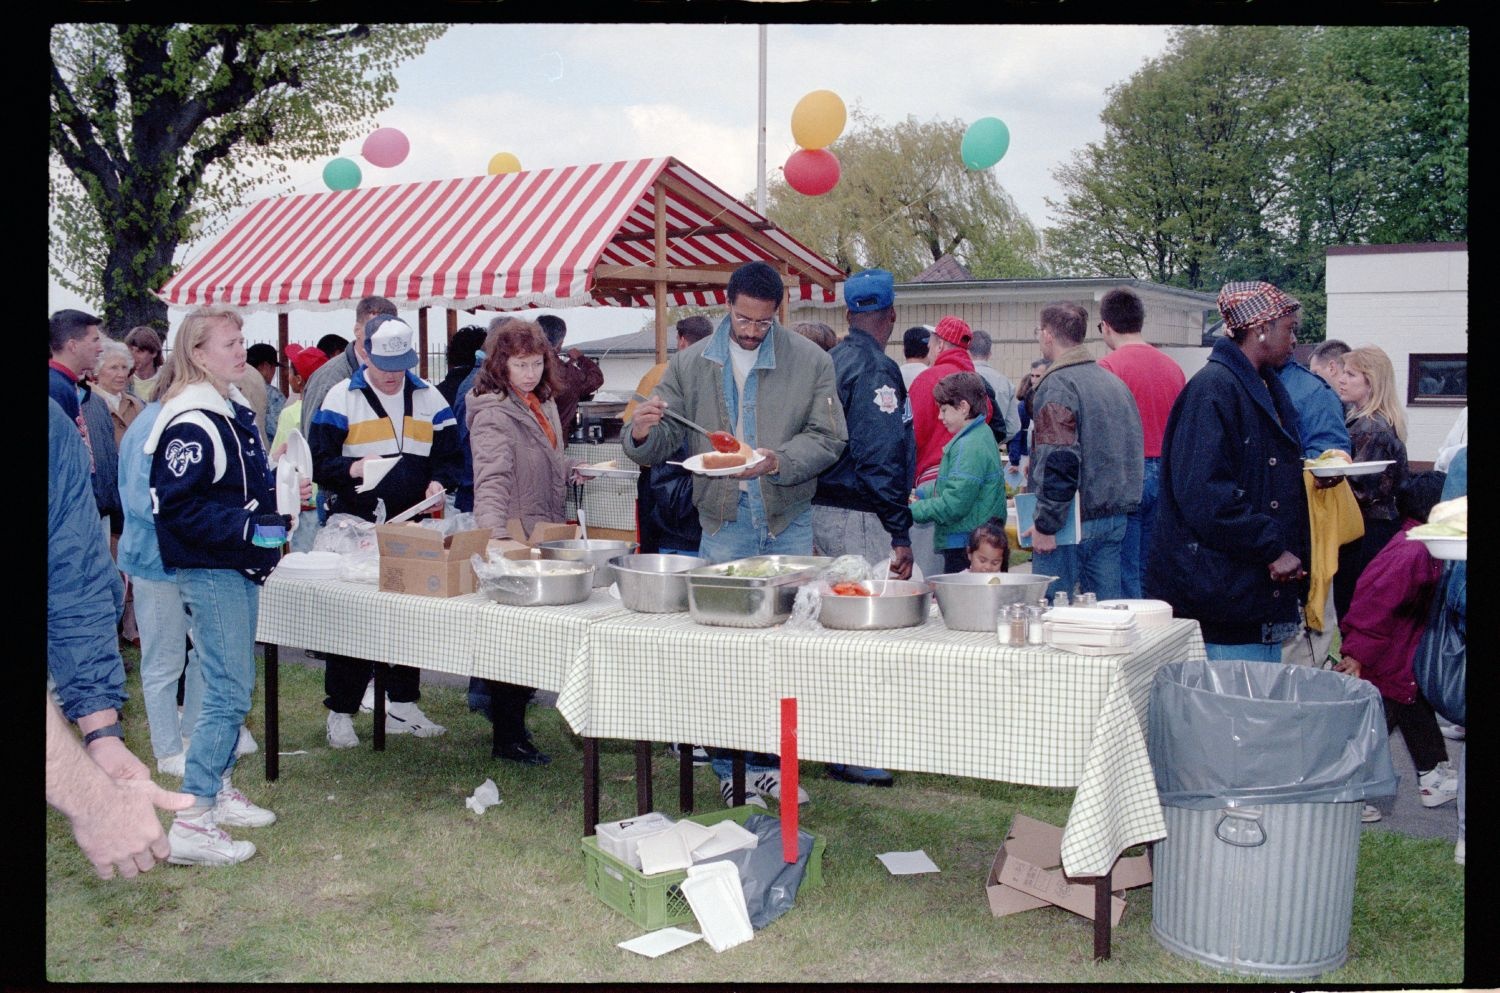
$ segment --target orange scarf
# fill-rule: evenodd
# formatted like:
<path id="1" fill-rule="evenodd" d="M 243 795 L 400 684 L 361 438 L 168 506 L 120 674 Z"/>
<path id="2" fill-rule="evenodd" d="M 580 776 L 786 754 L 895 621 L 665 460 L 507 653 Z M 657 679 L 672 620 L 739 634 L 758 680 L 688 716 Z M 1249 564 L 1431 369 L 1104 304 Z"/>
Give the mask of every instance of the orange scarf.
<path id="1" fill-rule="evenodd" d="M 552 447 L 556 449 L 558 444 L 556 434 L 545 415 L 541 404 L 533 392 L 529 392 L 524 395 L 524 400 L 545 433 Z"/>

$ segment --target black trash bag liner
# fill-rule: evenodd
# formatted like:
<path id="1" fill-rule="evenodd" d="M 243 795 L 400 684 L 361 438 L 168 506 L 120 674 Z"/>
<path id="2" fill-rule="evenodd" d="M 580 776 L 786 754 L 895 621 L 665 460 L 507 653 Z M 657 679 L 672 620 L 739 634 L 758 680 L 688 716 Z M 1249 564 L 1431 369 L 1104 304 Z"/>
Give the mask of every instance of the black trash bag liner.
<path id="1" fill-rule="evenodd" d="M 1397 782 L 1389 754 L 1389 739 L 1381 697 L 1371 683 L 1328 670 L 1254 661 L 1171 662 L 1156 672 L 1151 691 L 1147 746 L 1162 804 L 1191 809 L 1207 809 L 1269 803 L 1346 802 L 1395 795 Z"/>
<path id="2" fill-rule="evenodd" d="M 762 813 L 749 816 L 743 826 L 758 837 L 758 845 L 753 849 L 741 849 L 707 861 L 729 861 L 737 866 L 753 930 L 758 930 L 775 920 L 793 906 L 797 892 L 805 873 L 815 839 L 812 835 L 798 829 L 798 861 L 792 865 L 783 861 L 780 819 Z"/>

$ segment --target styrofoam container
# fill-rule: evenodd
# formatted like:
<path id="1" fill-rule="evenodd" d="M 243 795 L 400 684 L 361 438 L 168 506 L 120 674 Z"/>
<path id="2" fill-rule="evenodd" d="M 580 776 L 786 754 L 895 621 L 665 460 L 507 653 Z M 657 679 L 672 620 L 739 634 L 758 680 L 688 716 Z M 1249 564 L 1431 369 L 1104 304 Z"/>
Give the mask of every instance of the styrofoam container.
<path id="1" fill-rule="evenodd" d="M 653 811 L 640 816 L 617 821 L 597 824 L 595 830 L 595 838 L 600 849 L 629 864 L 637 870 L 641 869 L 641 861 L 637 852 L 637 844 L 641 838 L 672 828 L 673 820 L 660 812 Z"/>

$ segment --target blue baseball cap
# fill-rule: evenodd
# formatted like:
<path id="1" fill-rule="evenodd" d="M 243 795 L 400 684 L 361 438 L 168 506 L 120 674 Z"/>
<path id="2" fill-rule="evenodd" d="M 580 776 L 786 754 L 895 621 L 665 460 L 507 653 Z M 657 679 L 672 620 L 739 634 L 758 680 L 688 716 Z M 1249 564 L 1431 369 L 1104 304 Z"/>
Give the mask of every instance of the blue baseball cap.
<path id="1" fill-rule="evenodd" d="M 844 284 L 844 298 L 848 312 L 857 313 L 880 311 L 892 306 L 894 302 L 893 276 L 890 272 L 882 269 L 868 269 L 849 277 Z"/>

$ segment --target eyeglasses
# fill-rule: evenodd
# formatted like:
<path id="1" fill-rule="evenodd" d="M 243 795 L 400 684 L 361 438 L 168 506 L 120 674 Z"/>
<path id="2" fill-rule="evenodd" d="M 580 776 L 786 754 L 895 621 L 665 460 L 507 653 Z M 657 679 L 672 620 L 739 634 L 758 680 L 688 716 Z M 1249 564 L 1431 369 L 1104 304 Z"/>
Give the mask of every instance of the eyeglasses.
<path id="1" fill-rule="evenodd" d="M 753 328 L 758 331 L 768 331 L 775 323 L 775 319 L 755 320 L 745 317 L 731 310 L 730 315 L 735 326 L 744 329 Z"/>

